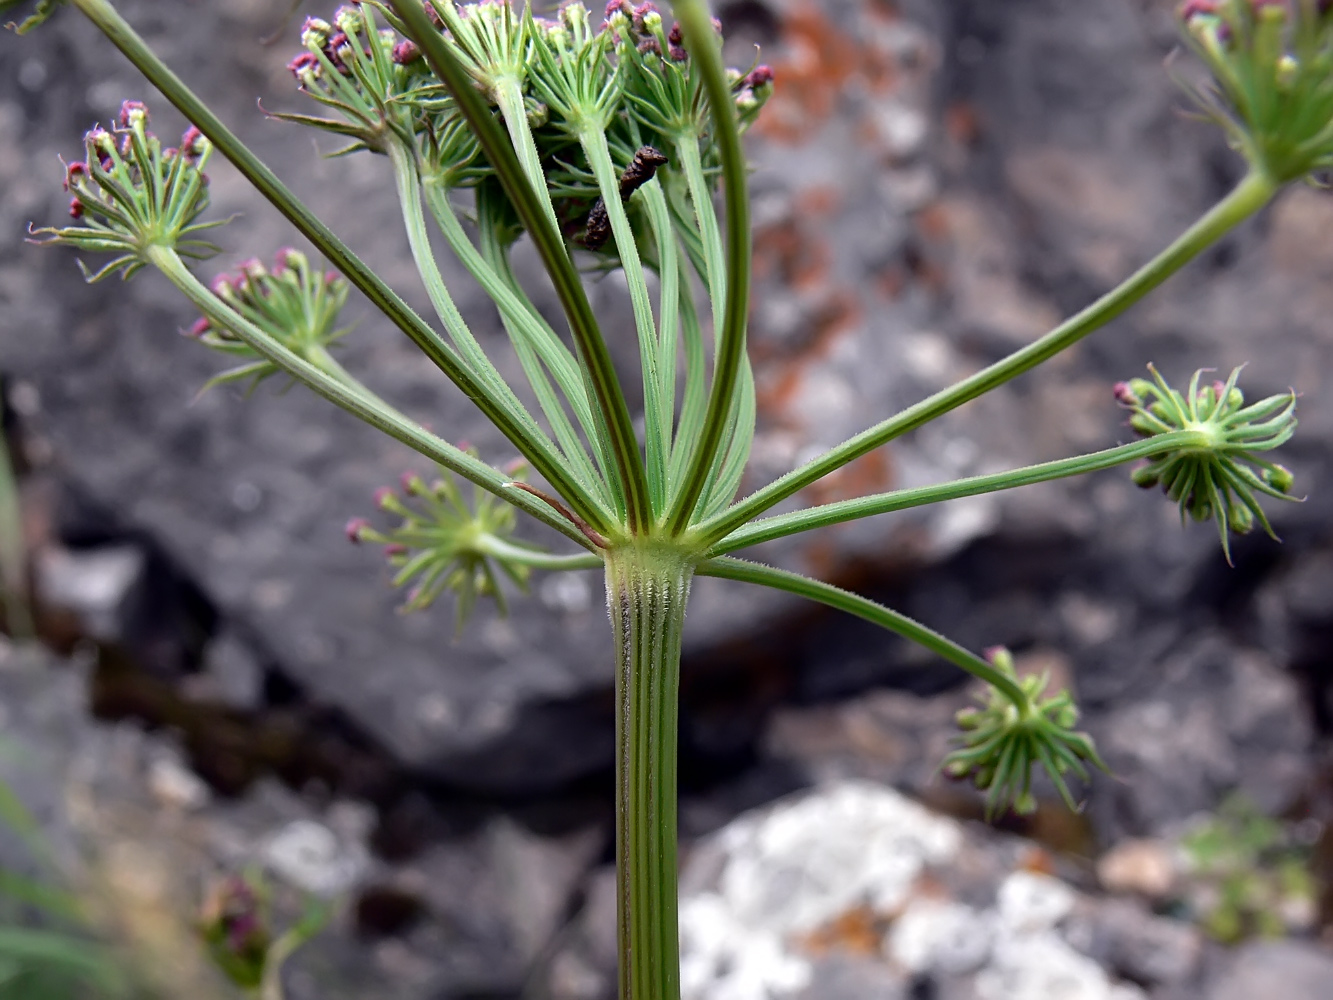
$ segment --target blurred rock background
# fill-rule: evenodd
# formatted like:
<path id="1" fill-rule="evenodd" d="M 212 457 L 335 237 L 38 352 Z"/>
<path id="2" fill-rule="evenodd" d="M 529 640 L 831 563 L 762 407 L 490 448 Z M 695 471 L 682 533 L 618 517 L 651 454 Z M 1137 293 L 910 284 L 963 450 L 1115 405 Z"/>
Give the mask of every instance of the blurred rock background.
<path id="1" fill-rule="evenodd" d="M 682 688 L 682 817 L 695 933 L 747 925 L 746 887 L 791 863 L 737 854 L 758 824 L 783 821 L 822 843 L 815 816 L 841 809 L 917 866 L 897 896 L 851 847 L 835 879 L 866 892 L 803 903 L 806 917 L 737 944 L 736 954 L 691 953 L 699 998 L 832 997 L 1319 997 L 1333 967 L 1323 943 L 1333 916 L 1333 777 L 1326 748 L 1333 712 L 1332 394 L 1333 199 L 1298 188 L 1147 301 L 1060 359 L 849 468 L 807 498 L 829 499 L 1047 460 L 1129 439 L 1109 386 L 1155 362 L 1170 379 L 1246 363 L 1246 393 L 1301 392 L 1301 430 L 1283 454 L 1310 500 L 1271 511 L 1284 543 L 1247 537 L 1227 567 L 1211 526 L 1179 527 L 1172 505 L 1117 472 L 868 521 L 773 546 L 762 555 L 883 599 L 974 648 L 1000 643 L 1074 688 L 1115 777 L 1096 780 L 1080 817 L 1054 804 L 998 834 L 980 826 L 977 798 L 934 773 L 967 692 L 957 672 L 860 623 L 715 580 L 695 587 Z M 454 640 L 449 608 L 403 618 L 374 554 L 345 544 L 341 525 L 414 458 L 305 393 L 199 391 L 219 359 L 176 334 L 195 317 L 161 279 L 82 286 L 69 253 L 24 245 L 22 228 L 64 216 L 58 160 L 127 97 L 147 98 L 162 134 L 181 124 L 98 33 L 68 10 L 36 34 L 0 43 L 0 356 L 8 443 L 17 462 L 39 630 L 53 653 L 7 647 L 0 664 L 5 739 L 29 748 L 15 780 L 117 900 L 127 879 L 183 924 L 212 873 L 259 863 L 287 888 L 344 900 L 333 926 L 292 963 L 291 997 L 604 998 L 613 990 L 610 648 L 596 575 L 540 579 L 508 621 L 481 614 Z M 1176 44 L 1171 4 L 1160 0 L 736 0 L 720 5 L 732 64 L 748 64 L 756 43 L 777 72 L 777 93 L 751 137 L 757 278 L 751 329 L 762 420 L 748 482 L 755 487 L 879 417 L 1009 352 L 1114 285 L 1229 189 L 1241 166 L 1214 129 L 1193 120 L 1165 62 Z M 302 17 L 261 0 L 123 0 L 121 11 L 256 150 L 423 314 L 428 308 L 407 253 L 386 164 L 367 156 L 325 161 L 309 134 L 265 118 L 261 110 L 305 110 L 286 69 Z M 508 447 L 398 334 L 357 303 L 345 363 L 410 413 L 502 462 Z M 1211 919 L 1234 883 L 1199 860 L 1197 816 L 1246 807 L 1284 822 L 1254 856 L 1234 948 Z M 223 162 L 210 168 L 216 214 L 240 213 L 205 276 L 297 240 Z M 451 285 L 474 330 L 500 336 L 490 304 L 462 278 Z M 606 317 L 628 316 L 623 288 L 608 278 L 593 293 Z M 1308 881 L 1274 889 L 1264 867 L 1298 857 Z M 1273 915 L 1282 944 L 1247 941 Z M 993 926 L 1026 921 L 1030 936 L 1000 940 Z M 751 966 L 790 973 L 786 982 L 733 974 Z M 954 819 L 911 810 L 893 788 Z M 1066 971 L 1038 983 L 1031 968 Z"/>

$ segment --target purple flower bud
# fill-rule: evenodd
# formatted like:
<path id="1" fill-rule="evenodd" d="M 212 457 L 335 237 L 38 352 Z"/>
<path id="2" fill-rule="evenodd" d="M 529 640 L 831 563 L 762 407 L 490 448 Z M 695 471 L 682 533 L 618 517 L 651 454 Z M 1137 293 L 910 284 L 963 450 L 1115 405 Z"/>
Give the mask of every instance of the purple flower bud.
<path id="1" fill-rule="evenodd" d="M 299 55 L 289 62 L 287 67 L 298 81 L 305 83 L 304 78 L 308 73 L 317 77 L 320 66 L 318 58 L 312 52 L 304 52 Z"/>
<path id="2" fill-rule="evenodd" d="M 628 0 L 609 0 L 604 11 L 604 22 L 609 23 L 615 15 L 621 15 L 628 19 L 633 18 L 634 10 Z"/>
<path id="3" fill-rule="evenodd" d="M 650 36 L 643 39 L 637 44 L 637 50 L 641 53 L 651 53 L 660 57 L 662 54 L 660 45 L 657 39 Z"/>
<path id="4" fill-rule="evenodd" d="M 192 124 L 182 135 L 180 147 L 186 157 L 193 158 L 199 156 L 202 152 L 202 147 L 205 140 L 202 132 Z"/>
<path id="5" fill-rule="evenodd" d="M 667 36 L 669 44 L 673 46 L 681 46 L 684 40 L 682 28 L 678 21 L 674 22 Z"/>
<path id="6" fill-rule="evenodd" d="M 188 332 L 188 336 L 198 339 L 207 333 L 212 329 L 212 322 L 206 317 L 199 317 L 193 324 Z"/>
<path id="7" fill-rule="evenodd" d="M 80 219 L 84 214 L 85 208 L 83 202 L 77 197 L 71 199 L 69 206 L 69 214 L 72 219 Z"/>
<path id="8" fill-rule="evenodd" d="M 410 496 L 414 495 L 418 495 L 425 492 L 425 484 L 419 474 L 412 470 L 406 470 L 400 476 L 400 484 L 404 492 Z"/>
<path id="9" fill-rule="evenodd" d="M 668 52 L 669 57 L 672 61 L 679 62 L 685 62 L 688 58 L 688 53 L 682 46 L 676 45 L 670 45 Z"/>
<path id="10" fill-rule="evenodd" d="M 656 6 L 649 0 L 645 0 L 645 2 L 632 9 L 631 15 L 633 28 L 637 32 L 642 33 L 645 29 L 645 19 L 649 14 L 658 13 Z"/>
<path id="11" fill-rule="evenodd" d="M 87 164 L 82 161 L 74 161 L 67 165 L 66 170 L 66 176 L 63 186 L 67 192 L 70 188 L 71 184 L 75 182 L 78 178 L 87 176 L 88 171 Z"/>
<path id="12" fill-rule="evenodd" d="M 402 556 L 408 554 L 408 547 L 401 543 L 389 543 L 384 546 L 384 553 L 386 557 L 391 559 L 398 556 Z"/>
<path id="13" fill-rule="evenodd" d="M 1113 389 L 1113 396 L 1120 405 L 1128 407 L 1134 407 L 1140 405 L 1140 401 L 1127 382 L 1121 381 L 1114 384 Z"/>
<path id="14" fill-rule="evenodd" d="M 238 266 L 238 270 L 243 278 L 253 281 L 258 281 L 268 276 L 268 272 L 262 261 L 254 257 L 243 260 Z"/>
<path id="15" fill-rule="evenodd" d="M 348 520 L 345 526 L 345 533 L 349 541 L 353 543 L 360 543 L 362 540 L 362 532 L 370 527 L 370 523 L 365 517 L 355 517 Z"/>
<path id="16" fill-rule="evenodd" d="M 439 30 L 443 30 L 445 26 L 444 22 L 440 14 L 429 0 L 423 0 L 423 6 L 426 13 L 434 26 Z"/>
<path id="17" fill-rule="evenodd" d="M 771 84 L 774 80 L 775 76 L 771 67 L 766 64 L 759 64 L 745 77 L 745 85 L 754 88 L 759 88 Z"/>
<path id="18" fill-rule="evenodd" d="M 409 65 L 418 61 L 422 58 L 422 53 L 418 45 L 410 39 L 405 39 L 394 46 L 392 53 L 392 61 L 399 65 Z"/>
<path id="19" fill-rule="evenodd" d="M 324 274 L 324 282 L 327 287 L 332 286 L 341 279 L 341 275 L 338 272 L 330 270 Z"/>
<path id="20" fill-rule="evenodd" d="M 211 285 L 211 289 L 215 295 L 224 298 L 235 291 L 235 287 L 231 276 L 225 273 L 221 273 L 214 278 Z"/>
<path id="21" fill-rule="evenodd" d="M 1182 21 L 1189 23 L 1194 17 L 1202 15 L 1215 15 L 1217 11 L 1216 0 L 1185 0 L 1180 9 L 1179 15 Z"/>
<path id="22" fill-rule="evenodd" d="M 373 496 L 373 503 L 380 509 L 386 509 L 392 503 L 395 498 L 394 492 L 391 487 L 384 486 L 377 489 Z"/>
<path id="23" fill-rule="evenodd" d="M 147 107 L 143 102 L 138 101 L 126 100 L 122 104 L 118 117 L 118 122 L 121 128 L 129 128 L 133 120 L 140 118 L 143 124 L 147 126 L 149 119 Z"/>
<path id="24" fill-rule="evenodd" d="M 275 254 L 275 274 L 280 274 L 289 268 L 298 268 L 305 263 L 305 255 L 295 248 L 289 247 L 282 247 Z"/>

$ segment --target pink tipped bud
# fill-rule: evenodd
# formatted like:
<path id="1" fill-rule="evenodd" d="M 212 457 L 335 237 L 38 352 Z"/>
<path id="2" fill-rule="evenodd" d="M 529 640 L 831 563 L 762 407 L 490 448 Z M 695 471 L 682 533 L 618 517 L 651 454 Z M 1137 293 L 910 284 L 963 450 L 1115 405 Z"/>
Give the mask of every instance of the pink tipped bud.
<path id="1" fill-rule="evenodd" d="M 656 6 L 649 0 L 645 0 L 645 2 L 632 9 L 631 15 L 632 23 L 634 30 L 641 33 L 645 30 L 645 20 L 649 15 L 658 13 Z"/>
<path id="2" fill-rule="evenodd" d="M 383 510 L 388 508 L 396 499 L 394 492 L 391 487 L 385 486 L 377 489 L 373 496 L 373 501 L 376 507 Z"/>
<path id="3" fill-rule="evenodd" d="M 409 496 L 420 495 L 424 493 L 426 489 L 424 481 L 419 474 L 411 470 L 402 473 L 400 477 L 400 485 L 404 492 Z"/>
<path id="4" fill-rule="evenodd" d="M 678 22 L 674 22 L 667 36 L 669 44 L 673 46 L 682 46 L 684 41 L 683 30 Z"/>
<path id="5" fill-rule="evenodd" d="M 257 258 L 254 257 L 243 260 L 238 266 L 238 270 L 243 277 L 247 279 L 257 281 L 267 276 L 268 272 L 264 264 Z"/>
<path id="6" fill-rule="evenodd" d="M 202 337 L 212 329 L 212 322 L 206 317 L 199 317 L 193 324 L 188 332 L 188 336 L 196 339 Z"/>
<path id="7" fill-rule="evenodd" d="M 312 52 L 304 52 L 299 55 L 289 62 L 287 66 L 297 80 L 304 84 L 306 75 L 317 76 L 320 67 L 318 58 Z"/>
<path id="8" fill-rule="evenodd" d="M 332 286 L 341 279 L 341 275 L 335 271 L 327 271 L 324 275 L 324 282 L 326 286 Z"/>
<path id="9" fill-rule="evenodd" d="M 371 526 L 367 518 L 359 517 L 355 517 L 348 520 L 345 526 L 345 533 L 349 541 L 353 543 L 359 543 L 363 540 L 362 533 Z"/>
<path id="10" fill-rule="evenodd" d="M 211 289 L 216 296 L 226 298 L 229 294 L 234 293 L 235 289 L 231 276 L 225 273 L 221 273 L 214 278 L 211 284 Z"/>
<path id="11" fill-rule="evenodd" d="M 123 128 L 129 128 L 134 121 L 139 120 L 143 125 L 147 125 L 149 120 L 147 106 L 142 102 L 138 101 L 126 100 L 122 104 L 118 117 L 118 124 Z"/>
<path id="12" fill-rule="evenodd" d="M 87 164 L 82 161 L 74 161 L 67 165 L 66 172 L 66 177 L 63 185 L 65 190 L 69 190 L 72 183 L 81 177 L 87 176 L 88 171 Z"/>
<path id="13" fill-rule="evenodd" d="M 275 274 L 280 274 L 289 268 L 300 268 L 305 262 L 305 255 L 295 248 L 289 247 L 282 247 L 275 254 Z"/>
<path id="14" fill-rule="evenodd" d="M 771 84 L 774 80 L 774 73 L 770 66 L 766 64 L 759 64 L 745 78 L 745 85 L 754 88 L 758 88 Z"/>
<path id="15" fill-rule="evenodd" d="M 1113 389 L 1113 395 L 1117 402 L 1123 406 L 1130 407 L 1134 407 L 1140 405 L 1140 400 L 1127 382 L 1121 381 L 1114 384 Z"/>
<path id="16" fill-rule="evenodd" d="M 85 207 L 81 200 L 76 197 L 71 199 L 69 206 L 69 214 L 72 219 L 79 219 L 84 215 Z"/>
<path id="17" fill-rule="evenodd" d="M 203 134 L 196 126 L 191 125 L 182 135 L 180 148 L 185 156 L 192 158 L 199 156 L 202 152 L 205 141 Z"/>
<path id="18" fill-rule="evenodd" d="M 633 17 L 634 11 L 628 0 L 609 0 L 604 11 L 604 20 L 609 23 L 615 15 L 622 15 L 628 19 Z"/>
<path id="19" fill-rule="evenodd" d="M 395 557 L 406 555 L 408 552 L 408 547 L 401 543 L 389 543 L 384 546 L 384 553 L 386 557 L 391 559 Z"/>
<path id="20" fill-rule="evenodd" d="M 650 36 L 641 40 L 637 46 L 637 50 L 641 53 L 650 53 L 660 57 L 662 54 L 660 45 L 657 39 Z"/>
<path id="21" fill-rule="evenodd" d="M 395 45 L 392 51 L 392 61 L 399 65 L 409 65 L 418 61 L 422 58 L 422 53 L 418 45 L 410 39 L 406 39 Z"/>
<path id="22" fill-rule="evenodd" d="M 1197 16 L 1204 15 L 1215 15 L 1217 11 L 1216 0 L 1185 0 L 1180 9 L 1180 18 L 1187 23 Z"/>

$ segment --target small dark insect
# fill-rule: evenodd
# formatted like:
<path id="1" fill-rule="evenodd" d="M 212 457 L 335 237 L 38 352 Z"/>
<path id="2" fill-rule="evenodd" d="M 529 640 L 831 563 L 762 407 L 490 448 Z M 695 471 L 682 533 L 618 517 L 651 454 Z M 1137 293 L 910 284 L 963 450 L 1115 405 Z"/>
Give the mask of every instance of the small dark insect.
<path id="1" fill-rule="evenodd" d="M 629 198 L 638 188 L 652 179 L 658 167 L 669 163 L 668 159 L 662 152 L 651 146 L 644 146 L 638 149 L 620 179 L 619 191 L 622 201 Z M 596 250 L 603 247 L 612 233 L 604 201 L 599 196 L 588 216 L 583 244 L 587 249 Z"/>
<path id="2" fill-rule="evenodd" d="M 638 149 L 620 180 L 620 195 L 623 200 L 629 198 L 638 188 L 652 179 L 658 167 L 669 163 L 668 159 L 662 152 L 651 146 L 643 146 Z"/>
<path id="3" fill-rule="evenodd" d="M 609 219 L 604 200 L 598 197 L 589 214 L 583 241 L 585 247 L 590 250 L 598 250 L 606 243 L 611 234 Z"/>

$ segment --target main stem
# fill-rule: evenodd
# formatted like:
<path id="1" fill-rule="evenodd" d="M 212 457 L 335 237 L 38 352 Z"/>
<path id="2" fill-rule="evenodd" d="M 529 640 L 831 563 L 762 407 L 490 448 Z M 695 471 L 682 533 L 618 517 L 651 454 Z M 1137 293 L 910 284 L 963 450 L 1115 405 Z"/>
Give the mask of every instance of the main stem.
<path id="1" fill-rule="evenodd" d="M 677 900 L 677 732 L 679 669 L 683 624 L 693 566 L 678 550 L 641 539 L 606 555 L 608 605 L 616 641 L 617 915 L 619 966 L 619 1000 L 679 1000 L 679 954 Z"/>

